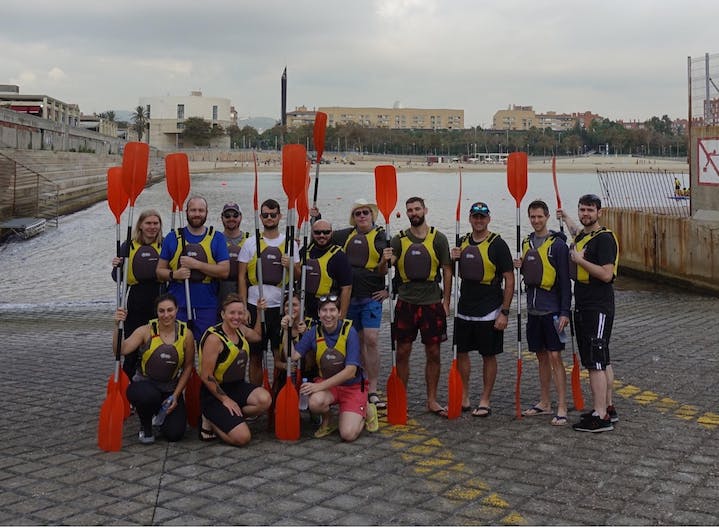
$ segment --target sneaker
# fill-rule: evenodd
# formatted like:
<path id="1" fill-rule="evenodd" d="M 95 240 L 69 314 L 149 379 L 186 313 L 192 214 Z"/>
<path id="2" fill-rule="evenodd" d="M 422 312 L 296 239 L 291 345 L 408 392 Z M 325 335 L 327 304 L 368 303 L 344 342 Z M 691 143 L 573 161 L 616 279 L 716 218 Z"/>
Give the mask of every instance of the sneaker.
<path id="1" fill-rule="evenodd" d="M 611 405 L 607 407 L 607 413 L 609 416 L 611 422 L 614 423 L 618 422 L 619 420 L 618 414 L 614 405 Z"/>
<path id="2" fill-rule="evenodd" d="M 610 431 L 614 429 L 610 419 L 603 419 L 596 415 L 590 415 L 590 417 L 582 420 L 572 426 L 575 431 L 595 433 L 599 432 Z"/>
<path id="3" fill-rule="evenodd" d="M 614 423 L 618 422 L 619 420 L 618 414 L 614 405 L 607 406 L 607 413 L 611 422 Z M 587 419 L 593 415 L 593 411 L 583 412 L 585 413 L 580 414 L 580 418 L 583 420 Z"/>
<path id="4" fill-rule="evenodd" d="M 378 431 L 379 427 L 377 408 L 374 403 L 368 403 L 366 411 L 366 419 L 365 426 L 368 432 L 374 433 Z"/>
<path id="5" fill-rule="evenodd" d="M 326 424 L 322 424 L 314 434 L 314 438 L 322 438 L 332 434 L 338 429 L 338 425 L 331 421 Z"/>
<path id="6" fill-rule="evenodd" d="M 155 441 L 154 435 L 150 434 L 146 435 L 144 431 L 141 430 L 138 435 L 139 442 L 143 444 L 153 444 Z"/>
<path id="7" fill-rule="evenodd" d="M 387 407 L 386 402 L 381 400 L 377 393 L 371 392 L 368 397 L 368 402 L 374 404 L 377 409 L 383 409 Z"/>

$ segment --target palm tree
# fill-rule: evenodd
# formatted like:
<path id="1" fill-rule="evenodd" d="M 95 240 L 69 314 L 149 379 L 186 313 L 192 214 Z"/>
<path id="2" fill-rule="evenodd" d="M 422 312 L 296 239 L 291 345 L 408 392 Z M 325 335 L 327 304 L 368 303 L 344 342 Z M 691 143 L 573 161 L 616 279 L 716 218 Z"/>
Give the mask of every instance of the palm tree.
<path id="1" fill-rule="evenodd" d="M 142 141 L 143 134 L 145 130 L 149 125 L 149 113 L 147 109 L 139 104 L 135 110 L 131 117 L 133 124 L 134 129 L 138 135 L 138 141 Z"/>

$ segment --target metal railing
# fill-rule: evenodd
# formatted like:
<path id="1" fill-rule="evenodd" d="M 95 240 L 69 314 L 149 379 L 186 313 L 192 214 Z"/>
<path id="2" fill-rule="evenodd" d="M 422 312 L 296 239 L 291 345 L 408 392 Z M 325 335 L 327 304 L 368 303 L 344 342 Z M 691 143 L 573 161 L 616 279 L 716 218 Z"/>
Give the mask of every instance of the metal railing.
<path id="1" fill-rule="evenodd" d="M 629 209 L 658 214 L 689 217 L 690 213 L 690 198 L 688 190 L 688 175 L 684 173 L 658 170 L 636 171 L 598 170 L 597 174 L 603 195 L 603 200 L 607 207 Z"/>

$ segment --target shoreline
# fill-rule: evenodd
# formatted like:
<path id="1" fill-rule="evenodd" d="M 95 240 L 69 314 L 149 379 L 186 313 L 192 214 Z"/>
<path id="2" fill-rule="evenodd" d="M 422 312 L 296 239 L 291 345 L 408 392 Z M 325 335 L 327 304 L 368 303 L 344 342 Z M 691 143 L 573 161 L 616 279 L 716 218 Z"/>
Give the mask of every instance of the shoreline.
<path id="1" fill-rule="evenodd" d="M 321 165 L 320 172 L 373 172 L 376 165 L 393 164 L 399 172 L 423 172 L 456 173 L 459 167 L 465 172 L 503 172 L 507 168 L 504 163 L 428 163 L 418 156 L 394 156 L 372 155 L 360 156 L 352 155 L 344 157 L 329 155 L 322 157 L 331 163 Z M 653 158 L 626 156 L 603 156 L 593 155 L 584 157 L 557 158 L 556 167 L 557 173 L 584 173 L 599 170 L 640 171 L 664 171 L 689 174 L 689 165 L 685 159 L 667 158 Z M 190 170 L 194 173 L 205 173 L 250 172 L 254 171 L 254 165 L 250 158 L 239 161 L 229 161 L 221 160 L 211 161 L 190 159 Z M 280 158 L 277 152 L 267 153 L 259 152 L 258 157 L 258 172 L 280 172 Z M 551 157 L 529 157 L 528 170 L 532 172 L 551 172 L 552 166 Z"/>

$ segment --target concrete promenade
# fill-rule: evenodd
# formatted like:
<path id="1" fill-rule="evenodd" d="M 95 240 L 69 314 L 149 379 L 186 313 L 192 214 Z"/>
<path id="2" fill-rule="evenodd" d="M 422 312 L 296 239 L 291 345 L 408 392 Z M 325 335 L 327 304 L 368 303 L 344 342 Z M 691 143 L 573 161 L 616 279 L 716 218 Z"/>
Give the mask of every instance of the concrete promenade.
<path id="1" fill-rule="evenodd" d="M 383 418 L 378 434 L 364 433 L 355 444 L 341 444 L 337 435 L 319 440 L 312 438 L 312 425 L 304 418 L 302 439 L 293 443 L 280 443 L 268 432 L 264 417 L 252 425 L 254 441 L 244 449 L 200 442 L 192 429 L 180 443 L 143 446 L 137 442 L 138 422 L 133 415 L 125 422 L 123 451 L 105 454 L 95 446 L 98 415 L 111 369 L 111 313 L 107 309 L 45 308 L 32 314 L 0 312 L 0 400 L 3 404 L 0 431 L 0 524 L 433 524 L 719 524 L 719 356 L 719 298 L 699 296 L 672 289 L 655 287 L 619 277 L 617 314 L 611 349 L 616 373 L 616 404 L 621 419 L 612 433 L 588 434 L 549 425 L 550 415 L 514 420 L 516 326 L 508 328 L 493 403 L 493 415 L 485 420 L 466 415 L 452 422 L 424 412 L 423 352 L 416 343 L 409 389 L 410 421 L 406 427 L 389 426 Z M 533 405 L 538 393 L 536 360 L 525 352 L 521 387 L 524 408 Z M 443 346 L 442 398 L 446 397 L 446 378 L 452 353 L 449 343 Z M 478 401 L 480 361 L 473 355 L 473 403 Z M 389 351 L 383 355 L 382 385 L 389 370 Z M 585 399 L 589 400 L 587 379 L 583 376 Z M 570 422 L 576 422 L 578 413 L 570 410 Z M 385 326 L 380 342 L 389 342 Z"/>

